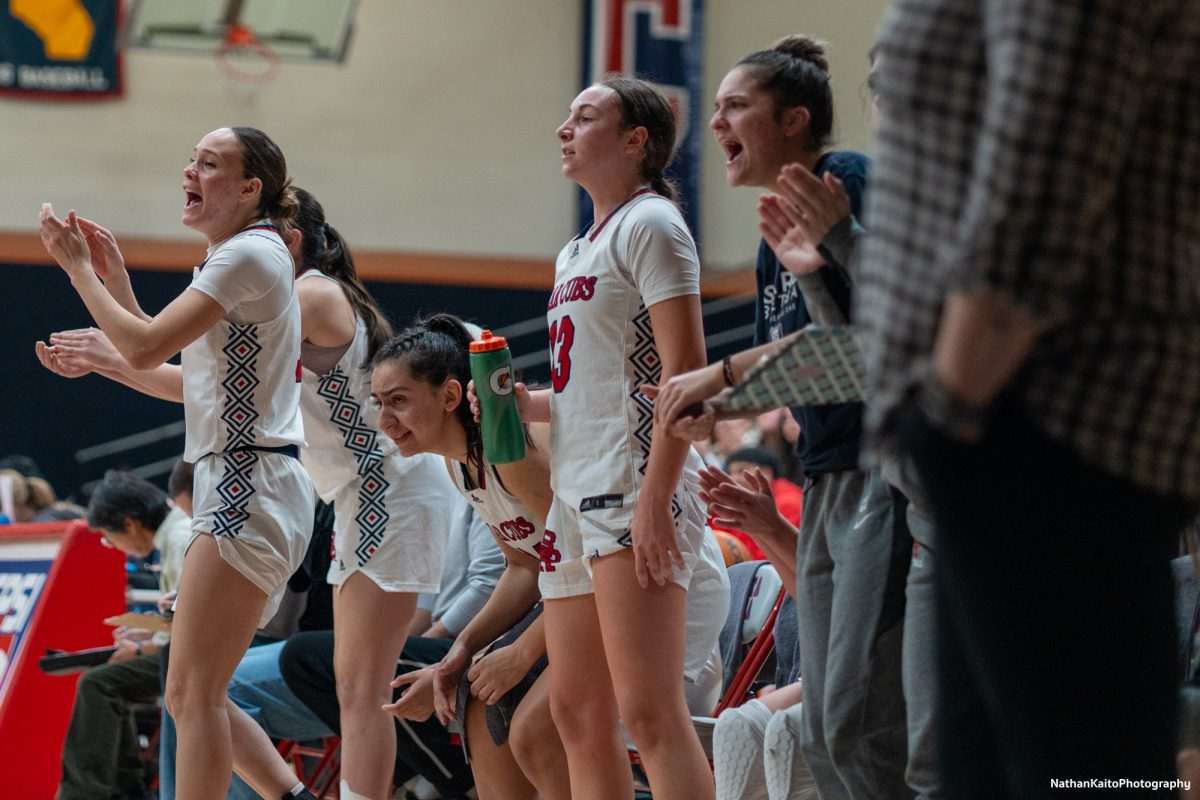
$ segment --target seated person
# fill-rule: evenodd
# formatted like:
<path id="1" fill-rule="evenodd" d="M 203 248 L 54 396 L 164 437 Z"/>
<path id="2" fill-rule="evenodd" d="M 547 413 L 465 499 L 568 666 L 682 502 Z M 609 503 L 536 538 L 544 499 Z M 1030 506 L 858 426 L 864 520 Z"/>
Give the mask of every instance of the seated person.
<path id="1" fill-rule="evenodd" d="M 440 592 L 434 597 L 422 595 L 419 611 L 398 663 L 397 675 L 441 661 L 456 637 L 488 600 L 504 568 L 504 558 L 487 527 L 463 500 L 454 506 L 455 521 L 450 530 Z M 418 776 L 425 778 L 445 798 L 461 797 L 472 788 L 473 780 L 459 746 L 451 743 L 450 735 L 440 723 L 429 719 L 433 709 L 432 679 L 406 692 L 400 700 L 420 722 L 397 721 L 397 762 L 394 782 L 399 786 Z M 340 715 L 333 662 L 333 631 L 298 633 L 281 647 L 278 665 L 286 684 L 320 722 L 321 728 L 338 732 Z"/>
<path id="2" fill-rule="evenodd" d="M 31 523 L 56 522 L 63 522 L 78 519 L 86 519 L 87 509 L 70 501 L 56 500 L 33 515 L 30 520 Z"/>
<path id="3" fill-rule="evenodd" d="M 479 795 L 484 798 L 567 798 L 570 794 L 566 756 L 550 713 L 549 680 L 539 586 L 539 565 L 552 567 L 558 556 L 545 522 L 552 498 L 548 458 L 548 424 L 527 425 L 525 457 L 502 465 L 490 464 L 483 448 L 480 427 L 470 408 L 468 348 L 473 336 L 457 317 L 440 314 L 418 320 L 377 352 L 372 364 L 372 395 L 381 406 L 380 430 L 394 438 L 401 453 L 430 452 L 443 456 L 456 487 L 488 525 L 505 554 L 506 570 L 488 604 L 462 632 L 439 664 L 399 678 L 393 685 L 411 684 L 407 693 L 389 708 L 406 719 L 425 720 L 433 709 L 409 697 L 434 680 L 434 705 L 442 722 L 456 718 L 464 730 Z M 682 679 L 690 706 L 702 714 L 711 712 L 720 690 L 721 670 L 717 639 L 729 608 L 729 585 L 719 547 L 710 532 L 694 568 L 687 596 L 687 650 Z M 426 391 L 439 402 L 425 415 L 397 413 L 395 399 Z"/>
<path id="4" fill-rule="evenodd" d="M 142 797 L 144 777 L 136 734 L 130 710 L 132 704 L 154 702 L 161 694 L 159 679 L 160 651 L 166 640 L 143 630 L 119 629 L 114 633 L 117 649 L 107 663 L 89 669 L 78 681 L 76 700 L 63 749 L 61 780 L 57 796 L 62 800 L 90 800 L 113 797 Z M 142 557 L 157 549 L 161 555 L 160 589 L 175 591 L 182 569 L 183 556 L 191 536 L 191 519 L 179 508 L 171 506 L 164 491 L 132 473 L 115 471 L 108 473 L 94 491 L 88 508 L 87 522 L 110 545 L 127 554 Z"/>
<path id="5" fill-rule="evenodd" d="M 27 479 L 21 473 L 11 469 L 0 469 L 0 484 L 8 486 L 0 495 L 0 524 L 22 523 L 29 521 L 33 514 L 29 504 L 30 491 Z"/>
<path id="6" fill-rule="evenodd" d="M 800 521 L 802 501 L 802 488 L 784 477 L 779 477 L 779 458 L 774 454 L 762 447 L 745 447 L 732 452 L 726 461 L 725 470 L 734 481 L 744 488 L 751 489 L 751 474 L 754 469 L 760 470 L 768 485 L 780 516 L 798 528 Z M 767 559 L 751 533 L 716 524 L 710 518 L 710 524 L 715 530 L 729 532 L 749 547 L 752 560 Z"/>

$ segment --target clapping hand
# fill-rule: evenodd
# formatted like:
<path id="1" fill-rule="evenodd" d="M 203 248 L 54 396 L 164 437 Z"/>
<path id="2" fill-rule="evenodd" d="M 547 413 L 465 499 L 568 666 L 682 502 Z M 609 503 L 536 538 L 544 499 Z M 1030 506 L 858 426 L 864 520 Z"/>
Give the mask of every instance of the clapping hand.
<path id="1" fill-rule="evenodd" d="M 69 212 L 65 221 L 56 216 L 50 203 L 42 203 L 39 219 L 39 231 L 42 242 L 48 252 L 63 269 L 74 279 L 92 271 L 90 250 L 85 234 L 73 209 Z"/>

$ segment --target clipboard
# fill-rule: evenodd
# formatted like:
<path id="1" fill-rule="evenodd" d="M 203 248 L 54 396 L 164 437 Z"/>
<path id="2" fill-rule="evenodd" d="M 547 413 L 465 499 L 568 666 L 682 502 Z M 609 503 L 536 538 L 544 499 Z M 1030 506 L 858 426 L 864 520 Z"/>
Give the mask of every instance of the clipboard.
<path id="1" fill-rule="evenodd" d="M 747 412 L 767 411 L 779 407 L 828 405 L 862 401 L 864 397 L 864 372 L 862 356 L 854 336 L 855 328 L 844 326 L 808 326 L 799 331 L 786 346 L 764 357 L 762 361 L 753 367 L 737 385 L 718 396 L 714 402 L 718 418 L 745 416 Z"/>
<path id="2" fill-rule="evenodd" d="M 116 627 L 140 628 L 154 632 L 171 632 L 171 618 L 155 613 L 144 613 L 128 612 L 103 619 L 105 624 Z"/>
<path id="3" fill-rule="evenodd" d="M 117 648 L 112 646 L 70 652 L 53 650 L 47 650 L 47 654 L 38 660 L 38 667 L 44 673 L 50 675 L 67 675 L 81 672 L 90 667 L 105 663 Z"/>

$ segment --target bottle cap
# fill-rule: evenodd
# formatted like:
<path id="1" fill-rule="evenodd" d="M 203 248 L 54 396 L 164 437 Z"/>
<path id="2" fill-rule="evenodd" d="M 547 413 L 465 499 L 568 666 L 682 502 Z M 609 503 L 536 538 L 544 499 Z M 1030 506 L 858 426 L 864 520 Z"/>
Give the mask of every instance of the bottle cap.
<path id="1" fill-rule="evenodd" d="M 469 353 L 480 353 L 489 352 L 506 348 L 508 343 L 504 337 L 493 335 L 491 331 L 484 329 L 481 334 L 480 339 L 474 341 L 469 345 Z"/>

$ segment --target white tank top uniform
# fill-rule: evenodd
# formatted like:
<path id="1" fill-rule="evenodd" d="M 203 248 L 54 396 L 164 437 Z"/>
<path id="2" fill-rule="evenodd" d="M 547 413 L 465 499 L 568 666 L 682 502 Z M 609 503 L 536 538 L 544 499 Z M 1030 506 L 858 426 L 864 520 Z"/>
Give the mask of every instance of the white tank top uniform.
<path id="1" fill-rule="evenodd" d="M 212 248 L 204 264 L 196 268 L 190 287 L 218 301 L 227 315 L 181 352 L 186 431 L 185 460 L 195 463 L 193 537 L 208 532 L 215 537 L 222 558 L 268 595 L 262 623 L 274 615 L 287 581 L 303 559 L 312 530 L 315 498 L 310 480 L 299 462 L 298 451 L 305 441 L 299 406 L 300 314 L 294 288 L 292 259 L 272 224 L 261 220 Z"/>
<path id="2" fill-rule="evenodd" d="M 329 583 L 339 587 L 353 572 L 360 571 L 387 592 L 438 592 L 455 496 L 440 457 L 424 453 L 405 459 L 389 438 L 378 431 L 378 410 L 370 403 L 369 372 L 362 367 L 368 352 L 367 328 L 360 318 L 353 341 L 333 366 L 319 374 L 309 368 L 308 346 L 301 347 L 305 355 L 300 403 L 308 446 L 300 455 L 320 498 L 335 505 L 334 551 L 328 575 Z M 335 280 L 315 270 L 302 273 L 297 280 Z"/>
<path id="3" fill-rule="evenodd" d="M 542 558 L 545 527 L 538 514 L 526 504 L 508 492 L 500 479 L 494 466 L 486 464 L 479 473 L 471 476 L 468 465 L 453 459 L 449 459 L 450 470 L 456 488 L 471 505 L 477 514 L 489 527 L 497 539 L 507 546 L 527 554 L 541 562 Z"/>
<path id="4" fill-rule="evenodd" d="M 551 482 L 555 494 L 547 529 L 540 586 L 544 598 L 549 599 L 592 593 L 591 559 L 619 551 L 631 545 L 630 529 L 651 445 L 653 404 L 638 391 L 639 385 L 660 383 L 661 367 L 647 308 L 674 297 L 699 294 L 699 265 L 695 244 L 676 205 L 646 188 L 634 193 L 602 222 L 569 242 L 558 255 L 554 289 L 548 304 L 551 369 Z M 672 506 L 684 568 L 675 567 L 675 582 L 686 588 L 703 539 L 704 510 L 696 494 L 701 458 L 691 449 Z"/>
<path id="5" fill-rule="evenodd" d="M 685 692 L 692 713 L 705 716 L 712 712 L 719 698 L 723 674 L 718 638 L 727 616 L 730 599 L 729 582 L 720 546 L 711 530 L 702 527 L 702 537 L 687 586 L 688 592 L 684 670 Z M 497 537 L 507 545 L 539 559 L 544 570 L 558 564 L 544 560 L 553 557 L 555 549 L 546 545 L 544 528 L 530 507 L 509 493 L 498 478 L 494 467 L 486 464 L 482 475 L 471 475 L 466 464 L 451 460 L 451 471 L 458 489 Z"/>

